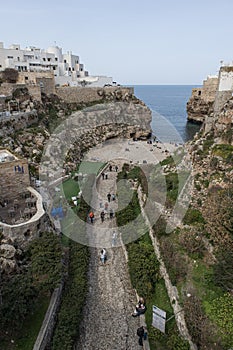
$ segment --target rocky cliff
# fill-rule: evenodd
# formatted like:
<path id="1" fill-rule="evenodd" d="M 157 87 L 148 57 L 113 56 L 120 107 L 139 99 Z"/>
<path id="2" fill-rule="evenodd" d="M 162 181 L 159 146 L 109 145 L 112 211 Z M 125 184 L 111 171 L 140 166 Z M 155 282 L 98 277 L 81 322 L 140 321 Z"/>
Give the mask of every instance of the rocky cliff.
<path id="1" fill-rule="evenodd" d="M 207 79 L 203 81 L 203 86 L 200 88 L 194 88 L 192 91 L 192 95 L 189 100 L 186 107 L 188 116 L 187 120 L 196 123 L 203 123 L 207 116 L 211 115 L 213 112 L 213 107 L 215 99 L 217 89 L 218 85 L 218 77 L 207 77 Z"/>

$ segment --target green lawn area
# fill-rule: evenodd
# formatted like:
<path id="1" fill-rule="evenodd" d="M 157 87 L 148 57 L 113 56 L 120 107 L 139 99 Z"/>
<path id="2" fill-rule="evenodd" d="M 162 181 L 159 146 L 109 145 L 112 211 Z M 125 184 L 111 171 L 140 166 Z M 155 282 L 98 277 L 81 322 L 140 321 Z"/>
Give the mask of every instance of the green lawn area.
<path id="1" fill-rule="evenodd" d="M 72 179 L 69 179 L 65 181 L 59 186 L 61 190 L 62 192 L 63 190 L 66 199 L 69 200 L 70 200 L 72 196 L 77 196 L 79 192 L 79 189 L 78 182 Z"/>
<path id="2" fill-rule="evenodd" d="M 78 169 L 79 173 L 86 174 L 94 174 L 98 175 L 103 168 L 106 164 L 107 163 L 100 162 L 96 162 L 84 161 L 79 165 Z"/>

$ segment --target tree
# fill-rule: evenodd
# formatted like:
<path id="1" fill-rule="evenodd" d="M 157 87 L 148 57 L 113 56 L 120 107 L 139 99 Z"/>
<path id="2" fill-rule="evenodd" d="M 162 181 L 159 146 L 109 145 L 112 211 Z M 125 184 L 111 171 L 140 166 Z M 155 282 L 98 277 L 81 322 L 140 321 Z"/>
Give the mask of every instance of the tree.
<path id="1" fill-rule="evenodd" d="M 42 236 L 32 242 L 29 249 L 29 252 L 31 256 L 31 267 L 30 267 L 33 277 L 34 281 L 40 288 L 44 288 L 46 290 L 53 290 L 60 281 L 61 279 L 61 249 L 60 240 L 58 236 L 53 233 L 49 233 L 45 232 Z"/>
<path id="2" fill-rule="evenodd" d="M 10 68 L 6 68 L 1 74 L 1 78 L 3 82 L 12 83 L 16 83 L 16 82 L 18 78 L 18 71 L 14 69 Z"/>
<path id="3" fill-rule="evenodd" d="M 214 264 L 213 269 L 213 277 L 214 283 L 222 288 L 223 290 L 228 291 L 233 291 L 233 272 L 232 268 L 233 264 L 233 252 L 230 246 L 225 246 L 223 247 L 218 249 L 217 253 L 216 254 L 217 262 Z"/>

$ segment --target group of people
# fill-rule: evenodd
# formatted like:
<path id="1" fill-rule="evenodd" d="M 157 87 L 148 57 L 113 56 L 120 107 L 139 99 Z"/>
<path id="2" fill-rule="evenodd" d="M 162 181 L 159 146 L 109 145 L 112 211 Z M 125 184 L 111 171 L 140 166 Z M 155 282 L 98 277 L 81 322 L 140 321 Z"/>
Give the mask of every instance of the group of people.
<path id="1" fill-rule="evenodd" d="M 146 308 L 145 301 L 143 297 L 140 297 L 137 304 L 136 303 L 135 309 L 132 315 L 134 317 L 140 316 L 146 312 Z M 137 334 L 139 337 L 139 338 L 138 342 L 140 346 L 143 346 L 143 340 L 146 340 L 147 338 L 147 332 L 146 327 L 142 326 L 137 329 Z"/>
<path id="2" fill-rule="evenodd" d="M 111 172 L 115 170 L 115 172 L 118 172 L 118 168 L 119 169 L 117 165 L 113 166 L 111 163 L 109 166 L 109 171 Z M 103 180 L 107 180 L 108 178 L 108 174 L 107 172 L 103 172 L 101 173 L 102 177 Z"/>
<path id="3" fill-rule="evenodd" d="M 114 193 L 111 194 L 110 191 L 107 195 L 108 202 L 110 203 L 112 201 L 110 200 L 115 201 L 116 199 L 116 197 Z"/>
<path id="4" fill-rule="evenodd" d="M 112 169 L 115 168 L 116 173 L 118 171 L 118 167 L 116 164 L 113 168 L 113 165 L 110 164 L 109 166 L 109 170 L 110 172 L 114 170 Z"/>
<path id="5" fill-rule="evenodd" d="M 108 210 L 104 209 L 105 210 L 102 210 L 100 214 L 101 222 L 103 223 L 108 213 Z M 109 211 L 109 218 L 112 219 L 113 219 L 114 215 L 114 212 L 112 208 L 110 208 Z"/>

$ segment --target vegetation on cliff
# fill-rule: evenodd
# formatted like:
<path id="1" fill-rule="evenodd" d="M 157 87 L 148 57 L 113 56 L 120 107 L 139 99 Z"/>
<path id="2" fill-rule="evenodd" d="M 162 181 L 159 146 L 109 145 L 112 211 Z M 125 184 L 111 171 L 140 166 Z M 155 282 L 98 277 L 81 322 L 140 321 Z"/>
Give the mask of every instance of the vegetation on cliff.
<path id="1" fill-rule="evenodd" d="M 62 272 L 62 252 L 60 238 L 52 233 L 46 232 L 30 243 L 26 251 L 20 257 L 21 264 L 17 272 L 9 275 L 2 275 L 2 280 L 0 288 L 0 294 L 1 298 L 0 311 L 1 316 L 0 321 L 0 342 L 1 348 L 8 349 L 31 349 L 36 339 L 47 308 L 52 291 L 57 287 L 61 280 Z M 41 304 L 43 312 L 39 314 L 40 318 L 35 317 L 34 313 L 38 311 Z"/>

